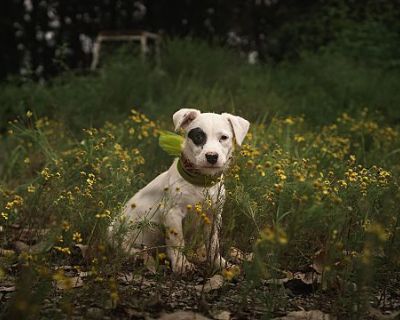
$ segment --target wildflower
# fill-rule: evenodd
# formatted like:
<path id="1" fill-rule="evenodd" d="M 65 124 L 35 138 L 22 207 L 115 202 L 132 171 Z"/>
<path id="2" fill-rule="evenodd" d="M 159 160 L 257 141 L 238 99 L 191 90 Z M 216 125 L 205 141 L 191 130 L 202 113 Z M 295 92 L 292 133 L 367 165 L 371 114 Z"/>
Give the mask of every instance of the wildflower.
<path id="1" fill-rule="evenodd" d="M 29 185 L 27 189 L 28 192 L 30 193 L 34 193 L 36 189 L 33 185 Z"/>
<path id="2" fill-rule="evenodd" d="M 73 288 L 74 286 L 74 282 L 73 284 L 74 279 L 66 276 L 65 275 L 63 270 L 58 270 L 53 276 L 53 281 L 54 279 L 57 283 L 58 287 L 63 289 L 65 290 L 69 290 Z"/>
<path id="3" fill-rule="evenodd" d="M 281 245 L 285 245 L 288 243 L 288 239 L 285 231 L 279 227 L 275 228 L 267 227 L 262 230 L 261 235 L 261 239 L 260 237 L 259 241 L 265 240 L 272 243 L 277 243 Z"/>
<path id="4" fill-rule="evenodd" d="M 8 202 L 7 203 L 5 207 L 8 210 L 10 210 L 15 207 L 22 206 L 23 202 L 24 202 L 22 197 L 18 195 L 15 195 L 13 200 Z"/>
<path id="5" fill-rule="evenodd" d="M 160 261 L 164 261 L 167 257 L 165 253 L 159 253 L 158 256 L 158 260 Z"/>
<path id="6" fill-rule="evenodd" d="M 64 220 L 62 223 L 62 227 L 64 231 L 68 231 L 70 228 L 71 227 L 68 221 Z"/>
<path id="7" fill-rule="evenodd" d="M 222 272 L 223 277 L 228 281 L 230 281 L 234 278 L 239 275 L 240 271 L 239 267 L 235 266 L 229 268 L 225 268 Z"/>
<path id="8" fill-rule="evenodd" d="M 79 232 L 75 232 L 72 237 L 73 241 L 78 242 L 76 243 L 80 243 L 82 242 L 82 238 L 80 233 Z"/>
<path id="9" fill-rule="evenodd" d="M 297 134 L 294 136 L 294 140 L 298 143 L 306 141 L 304 140 L 306 139 L 302 136 Z"/>
<path id="10" fill-rule="evenodd" d="M 283 184 L 281 183 L 276 183 L 275 182 L 274 187 L 277 193 L 278 191 L 278 193 L 281 192 L 283 189 Z"/>
<path id="11" fill-rule="evenodd" d="M 107 209 L 95 215 L 95 217 L 99 219 L 106 218 L 111 218 L 111 214 L 110 210 L 107 210 Z"/>
<path id="12" fill-rule="evenodd" d="M 64 254 L 71 255 L 71 252 L 70 248 L 66 247 L 54 246 L 54 249 Z"/>
<path id="13" fill-rule="evenodd" d="M 211 224 L 211 220 L 209 219 L 207 215 L 203 214 L 201 217 L 203 218 L 204 223 L 209 224 Z"/>
<path id="14" fill-rule="evenodd" d="M 285 124 L 286 124 L 290 126 L 294 124 L 295 122 L 293 118 L 291 117 L 286 118 L 283 122 Z"/>
<path id="15" fill-rule="evenodd" d="M 377 223 L 372 223 L 365 226 L 365 231 L 368 233 L 376 235 L 379 240 L 383 242 L 388 240 L 389 238 L 389 233 L 384 228 L 381 224 Z"/>
<path id="16" fill-rule="evenodd" d="M 115 308 L 119 300 L 119 297 L 117 289 L 117 285 L 114 279 L 111 279 L 110 282 L 110 297 L 113 308 L 114 306 Z"/>
<path id="17" fill-rule="evenodd" d="M 338 183 L 340 187 L 345 188 L 347 187 L 347 182 L 344 180 L 338 180 Z"/>
<path id="18" fill-rule="evenodd" d="M 288 239 L 286 234 L 283 229 L 278 229 L 277 236 L 278 243 L 282 245 L 286 245 L 288 243 Z"/>
<path id="19" fill-rule="evenodd" d="M 52 177 L 52 173 L 51 175 L 49 168 L 45 167 L 41 172 L 42 177 L 47 181 Z"/>
<path id="20" fill-rule="evenodd" d="M 8 220 L 8 213 L 4 212 L 1 212 L 1 216 L 4 220 Z"/>
<path id="21" fill-rule="evenodd" d="M 32 117 L 33 114 L 29 109 L 26 113 L 27 118 L 28 118 Z"/>

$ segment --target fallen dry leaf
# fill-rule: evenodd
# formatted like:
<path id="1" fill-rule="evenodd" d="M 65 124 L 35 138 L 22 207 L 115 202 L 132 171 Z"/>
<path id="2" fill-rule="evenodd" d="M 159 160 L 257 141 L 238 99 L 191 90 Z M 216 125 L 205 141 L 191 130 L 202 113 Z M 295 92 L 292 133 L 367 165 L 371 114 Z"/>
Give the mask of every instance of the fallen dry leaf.
<path id="1" fill-rule="evenodd" d="M 0 292 L 12 292 L 16 290 L 16 287 L 15 286 L 5 287 L 7 286 L 3 286 L 1 287 L 0 288 Z"/>
<path id="2" fill-rule="evenodd" d="M 244 262 L 245 261 L 252 261 L 253 257 L 253 253 L 245 253 L 239 249 L 234 247 L 231 247 L 228 252 L 229 260 L 236 264 L 239 264 Z"/>
<path id="3" fill-rule="evenodd" d="M 219 320 L 230 320 L 231 318 L 231 313 L 228 311 L 218 311 L 220 312 L 215 312 L 213 315 L 214 319 Z"/>
<path id="4" fill-rule="evenodd" d="M 129 284 L 134 280 L 134 276 L 133 273 L 129 272 L 130 273 L 122 273 L 117 276 L 117 280 L 120 282 L 124 284 Z"/>
<path id="5" fill-rule="evenodd" d="M 175 311 L 177 312 L 167 314 L 163 314 L 160 318 L 157 319 L 161 320 L 210 320 L 210 318 L 208 318 L 198 313 L 196 313 L 189 311 Z"/>
<path id="6" fill-rule="evenodd" d="M 317 273 L 322 274 L 324 269 L 324 267 L 326 264 L 326 254 L 324 250 L 322 248 L 315 253 L 313 258 L 313 262 L 311 265 L 311 266 Z"/>
<path id="7" fill-rule="evenodd" d="M 188 256 L 189 261 L 194 262 L 192 263 L 198 264 L 205 263 L 207 260 L 207 251 L 205 245 L 200 246 L 202 247 L 197 248 L 195 252 L 192 254 Z"/>
<path id="8" fill-rule="evenodd" d="M 85 260 L 86 259 L 88 252 L 88 250 L 89 246 L 87 245 L 80 244 L 76 244 L 75 247 L 79 248 L 82 256 Z"/>
<path id="9" fill-rule="evenodd" d="M 197 291 L 206 293 L 211 291 L 214 290 L 221 288 L 224 282 L 224 279 L 222 275 L 216 274 L 218 275 L 215 275 L 211 278 L 203 285 L 198 285 L 195 287 Z"/>
<path id="10" fill-rule="evenodd" d="M 311 271 L 309 272 L 296 272 L 294 273 L 290 272 L 286 272 L 287 277 L 283 278 L 275 279 L 271 279 L 265 280 L 265 283 L 270 284 L 285 284 L 293 280 L 299 280 L 305 284 L 308 285 L 318 284 L 321 283 L 321 279 L 322 279 L 321 275 L 315 272 Z"/>
<path id="11" fill-rule="evenodd" d="M 328 314 L 326 314 L 319 310 L 314 310 L 306 311 L 302 310 L 300 311 L 296 311 L 290 312 L 285 316 L 277 318 L 273 318 L 276 320 L 332 320 L 335 319 Z"/>
<path id="12" fill-rule="evenodd" d="M 58 279 L 57 278 L 56 284 L 58 289 L 61 290 L 68 290 L 74 288 L 82 287 L 83 285 L 83 280 L 79 277 L 64 277 L 66 278 Z"/>
<path id="13" fill-rule="evenodd" d="M 30 246 L 24 242 L 22 241 L 15 241 L 13 244 L 13 245 L 15 249 L 18 253 L 27 252 L 31 251 L 30 250 Z"/>
<path id="14" fill-rule="evenodd" d="M 400 311 L 396 311 L 389 314 L 384 314 L 378 309 L 374 308 L 370 306 L 368 309 L 368 311 L 369 315 L 378 320 L 388 320 L 397 319 L 400 314 Z"/>
<path id="15" fill-rule="evenodd" d="M 157 265 L 157 263 L 155 259 L 152 255 L 145 251 L 145 252 L 142 253 L 143 261 L 144 265 L 146 266 L 147 270 L 154 274 L 156 273 Z"/>
<path id="16" fill-rule="evenodd" d="M 301 272 L 297 272 L 293 274 L 293 279 L 298 279 L 302 281 L 306 284 L 311 285 L 315 283 L 321 283 L 321 275 L 317 274 L 319 273 L 314 272 L 310 271 L 312 272 L 304 272 L 306 273 Z"/>
<path id="17" fill-rule="evenodd" d="M 10 238 L 11 241 L 21 241 L 30 243 L 35 242 L 47 235 L 50 229 L 46 228 L 39 229 L 33 228 L 22 228 L 21 225 L 15 224 L 13 224 L 9 226 L 9 229 L 11 233 Z"/>
<path id="18" fill-rule="evenodd" d="M 7 257 L 11 256 L 15 254 L 15 251 L 11 250 L 5 249 L 0 248 L 0 256 L 4 256 Z"/>

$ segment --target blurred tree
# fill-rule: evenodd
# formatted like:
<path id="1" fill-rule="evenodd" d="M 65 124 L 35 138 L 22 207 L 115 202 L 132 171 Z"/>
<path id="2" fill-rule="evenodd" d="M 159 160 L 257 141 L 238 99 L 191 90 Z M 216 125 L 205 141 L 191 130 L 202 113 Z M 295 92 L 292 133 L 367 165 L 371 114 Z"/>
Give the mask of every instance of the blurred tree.
<path id="1" fill-rule="evenodd" d="M 255 51 L 263 61 L 274 61 L 296 58 L 304 50 L 318 50 L 335 41 L 364 45 L 370 30 L 379 30 L 392 36 L 384 38 L 395 43 L 390 48 L 398 46 L 400 40 L 395 35 L 400 32 L 400 0 L 366 0 L 362 1 L 334 0 L 202 0 L 60 0 L 7 0 L 2 5 L 2 13 L 0 17 L 0 39 L 2 43 L 0 77 L 4 78 L 8 74 L 18 72 L 30 78 L 41 79 L 51 76 L 67 68 L 87 68 L 90 64 L 92 44 L 97 33 L 102 30 L 132 30 L 143 29 L 172 36 L 204 38 L 211 43 L 223 44 L 246 52 Z"/>

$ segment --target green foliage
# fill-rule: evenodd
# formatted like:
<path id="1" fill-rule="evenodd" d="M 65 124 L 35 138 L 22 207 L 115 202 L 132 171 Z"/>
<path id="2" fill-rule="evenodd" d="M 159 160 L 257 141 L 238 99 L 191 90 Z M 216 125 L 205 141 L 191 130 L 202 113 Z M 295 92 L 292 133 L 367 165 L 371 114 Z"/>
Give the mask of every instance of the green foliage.
<path id="1" fill-rule="evenodd" d="M 375 115 L 363 110 L 355 119 L 344 112 L 335 122 L 315 129 L 301 117 L 272 117 L 268 125 L 253 123 L 247 139 L 235 156 L 236 161 L 226 176 L 228 195 L 223 218 L 224 222 L 222 244 L 226 249 L 232 246 L 255 253 L 253 261 L 245 266 L 249 288 L 253 288 L 262 280 L 281 277 L 290 271 L 315 263 L 315 252 L 322 251 L 324 257 L 318 262 L 322 275 L 321 290 L 332 290 L 336 307 L 331 311 L 339 315 L 353 312 L 354 305 L 362 306 L 369 296 L 362 288 L 386 285 L 394 275 L 400 259 L 398 255 L 399 236 L 397 204 L 399 200 L 399 167 L 395 156 L 400 148 L 399 130 L 377 120 Z M 92 254 L 93 259 L 86 262 L 94 279 L 106 276 L 121 269 L 125 258 L 116 250 L 113 255 L 106 255 L 107 236 L 106 229 L 113 217 L 117 217 L 125 201 L 155 175 L 154 165 L 162 163 L 154 151 L 159 125 L 133 110 L 128 119 L 116 125 L 108 122 L 102 128 L 85 129 L 81 140 L 75 139 L 59 122 L 46 119 L 36 119 L 29 114 L 20 121 L 13 123 L 7 136 L 7 165 L 3 168 L 0 203 L 1 213 L 0 219 L 4 232 L 2 246 L 8 246 L 7 239 L 12 239 L 12 224 L 28 224 L 36 231 L 45 225 L 51 227 L 42 240 L 47 244 L 40 260 L 24 253 L 19 258 L 40 273 L 46 260 L 45 279 L 68 282 L 63 274 L 54 273 L 47 264 L 70 263 L 75 246 L 83 244 L 98 249 Z M 266 306 L 271 313 L 285 302 L 278 284 L 268 297 Z M 198 219 L 207 219 L 198 204 L 189 209 L 199 213 Z M 45 255 L 49 249 L 52 255 Z"/>
<path id="2" fill-rule="evenodd" d="M 363 50 L 365 41 L 356 46 L 353 38 L 346 37 L 342 42 L 319 53 L 304 53 L 299 62 L 283 62 L 278 65 L 248 65 L 232 52 L 219 48 L 212 48 L 202 42 L 175 40 L 168 40 L 162 52 L 162 63 L 160 68 L 154 68 L 151 62 L 143 64 L 139 58 L 132 57 L 125 50 L 105 61 L 105 65 L 95 73 L 84 76 L 68 72 L 45 85 L 34 83 L 17 84 L 10 82 L 1 86 L 0 95 L 0 126 L 4 131 L 6 122 L 29 110 L 40 116 L 49 116 L 65 123 L 75 132 L 79 133 L 81 128 L 102 125 L 106 120 L 122 121 L 126 113 L 133 107 L 153 117 L 168 117 L 180 106 L 206 106 L 208 110 L 235 112 L 243 114 L 253 121 L 264 119 L 269 114 L 290 115 L 306 115 L 308 120 L 317 124 L 332 121 L 344 110 L 352 115 L 360 106 L 380 110 L 389 121 L 398 121 L 400 114 L 397 107 L 400 102 L 400 94 L 397 88 L 399 76 L 396 59 L 387 59 L 390 51 L 385 42 L 375 48 L 378 53 L 374 57 L 371 53 L 373 40 L 369 40 L 369 50 Z M 373 33 L 373 39 L 378 37 L 378 33 Z M 393 33 L 386 36 L 392 39 Z"/>
<path id="3" fill-rule="evenodd" d="M 54 270 L 54 266 L 72 263 L 76 244 L 90 245 L 95 251 L 85 263 L 95 284 L 107 283 L 111 293 L 101 291 L 116 304 L 118 295 L 113 275 L 123 268 L 124 258 L 116 249 L 112 256 L 106 254 L 107 228 L 112 218 L 118 215 L 127 199 L 171 163 L 156 143 L 159 130 L 171 128 L 171 115 L 178 107 L 197 107 L 202 110 L 234 112 L 252 120 L 251 130 L 226 177 L 227 202 L 224 210 L 222 244 L 225 250 L 233 246 L 254 254 L 254 260 L 245 264 L 247 293 L 263 281 L 282 276 L 316 262 L 316 252 L 320 250 L 318 264 L 323 276 L 318 290 L 329 291 L 333 304 L 332 312 L 343 317 L 353 312 L 356 305 L 360 318 L 370 296 L 366 289 L 388 286 L 399 265 L 399 180 L 400 168 L 397 160 L 400 148 L 399 129 L 394 122 L 400 117 L 397 105 L 400 99 L 397 87 L 398 72 L 383 67 L 384 63 L 365 68 L 366 61 L 358 61 L 331 47 L 318 54 L 304 53 L 299 63 L 286 62 L 276 66 L 244 64 L 236 55 L 223 49 L 213 49 L 204 44 L 172 40 L 164 48 L 161 68 L 155 68 L 123 53 L 110 59 L 97 73 L 86 76 L 66 74 L 47 85 L 28 83 L 22 85 L 6 84 L 1 92 L 2 118 L 17 119 L 4 126 L 5 133 L 1 140 L 0 203 L 1 247 L 11 246 L 14 224 L 29 225 L 33 230 L 49 229 L 38 241 L 45 240 L 40 254 L 23 253 L 3 261 L 7 266 L 18 260 L 31 267 L 31 272 L 21 276 L 21 283 L 43 280 L 43 300 L 48 291 L 49 280 L 67 282 L 63 272 Z M 271 314 L 287 302 L 281 285 L 276 284 L 270 295 L 260 296 Z M 193 211 L 199 213 L 197 219 L 207 220 L 200 207 L 194 206 Z M 132 106 L 146 110 L 146 114 L 130 110 Z M 40 303 L 31 298 L 32 307 Z M 9 271 L 0 269 L 0 276 Z M 19 308 L 13 301 L 11 308 Z"/>

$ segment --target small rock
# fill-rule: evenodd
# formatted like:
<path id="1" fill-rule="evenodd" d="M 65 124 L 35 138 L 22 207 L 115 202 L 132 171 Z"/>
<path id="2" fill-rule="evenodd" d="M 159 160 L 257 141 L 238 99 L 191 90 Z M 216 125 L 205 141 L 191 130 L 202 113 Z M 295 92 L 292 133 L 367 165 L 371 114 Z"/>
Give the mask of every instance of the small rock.
<path id="1" fill-rule="evenodd" d="M 176 311 L 176 312 L 168 314 L 164 314 L 158 319 L 161 320 L 210 320 L 210 319 L 198 313 L 196 313 L 189 311 Z"/>
<path id="2" fill-rule="evenodd" d="M 92 319 L 98 319 L 103 318 L 104 314 L 104 311 L 102 309 L 94 307 L 91 307 L 90 309 L 89 307 L 86 313 L 87 318 Z"/>
<path id="3" fill-rule="evenodd" d="M 206 293 L 211 291 L 214 290 L 221 288 L 224 282 L 224 280 L 222 276 L 220 275 L 215 275 L 207 281 L 204 285 L 198 285 L 195 287 L 197 291 L 204 292 Z"/>
<path id="4" fill-rule="evenodd" d="M 276 320 L 331 320 L 336 319 L 327 314 L 326 314 L 319 310 L 314 310 L 306 311 L 300 310 L 302 311 L 296 311 L 290 312 L 285 316 L 277 318 L 273 318 Z"/>
<path id="5" fill-rule="evenodd" d="M 214 314 L 214 318 L 217 320 L 229 320 L 231 319 L 231 315 L 229 311 L 219 311 Z"/>

